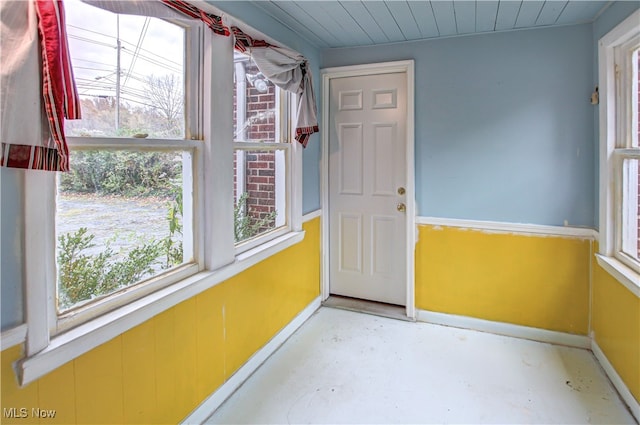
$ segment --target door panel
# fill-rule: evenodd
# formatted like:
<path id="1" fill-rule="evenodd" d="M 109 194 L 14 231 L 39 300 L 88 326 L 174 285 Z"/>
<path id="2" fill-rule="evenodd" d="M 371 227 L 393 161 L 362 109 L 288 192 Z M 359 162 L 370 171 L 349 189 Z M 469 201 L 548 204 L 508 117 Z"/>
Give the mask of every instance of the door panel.
<path id="1" fill-rule="evenodd" d="M 332 79 L 330 83 L 329 186 L 329 231 L 330 293 L 335 294 L 401 305 L 406 304 L 406 212 L 397 210 L 398 204 L 406 203 L 406 195 L 397 190 L 406 186 L 406 74 L 402 73 L 383 74 Z"/>

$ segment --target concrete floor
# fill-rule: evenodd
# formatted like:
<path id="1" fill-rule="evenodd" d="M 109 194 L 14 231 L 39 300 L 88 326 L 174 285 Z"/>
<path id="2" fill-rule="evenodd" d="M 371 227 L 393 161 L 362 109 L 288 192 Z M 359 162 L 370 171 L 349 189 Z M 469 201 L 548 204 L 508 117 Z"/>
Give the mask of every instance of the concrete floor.
<path id="1" fill-rule="evenodd" d="M 322 307 L 207 420 L 207 424 L 368 423 L 471 423 L 582 424 L 591 423 L 614 424 L 632 424 L 636 423 L 590 351 L 423 323 L 414 323 L 332 308 Z"/>

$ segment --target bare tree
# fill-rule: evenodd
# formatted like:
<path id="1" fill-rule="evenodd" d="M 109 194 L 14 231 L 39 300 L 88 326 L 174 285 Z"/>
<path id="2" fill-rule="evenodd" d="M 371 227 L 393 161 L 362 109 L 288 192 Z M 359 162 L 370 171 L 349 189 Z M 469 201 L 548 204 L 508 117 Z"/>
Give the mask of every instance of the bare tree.
<path id="1" fill-rule="evenodd" d="M 169 134 L 174 135 L 180 135 L 184 131 L 183 126 L 184 122 L 183 118 L 184 104 L 183 88 L 181 79 L 174 74 L 168 74 L 157 77 L 153 74 L 147 77 L 145 93 L 157 111 L 166 121 L 166 129 Z"/>

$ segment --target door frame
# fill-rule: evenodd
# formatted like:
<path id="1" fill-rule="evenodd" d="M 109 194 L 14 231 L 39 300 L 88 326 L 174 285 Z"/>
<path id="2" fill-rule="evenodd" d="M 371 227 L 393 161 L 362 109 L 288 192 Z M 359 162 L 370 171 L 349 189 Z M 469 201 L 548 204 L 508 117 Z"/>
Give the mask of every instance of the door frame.
<path id="1" fill-rule="evenodd" d="M 415 146 L 414 129 L 414 60 L 406 60 L 389 62 L 326 68 L 321 69 L 322 81 L 322 115 L 321 134 L 322 144 L 321 167 L 322 212 L 321 217 L 322 228 L 321 285 L 321 294 L 323 302 L 330 296 L 329 269 L 329 227 L 330 223 L 329 204 L 329 127 L 330 83 L 333 78 L 341 78 L 393 73 L 404 73 L 406 77 L 407 98 L 406 145 L 406 213 L 407 217 L 405 233 L 406 237 L 406 259 L 405 263 L 406 279 L 406 314 L 410 319 L 415 319 L 415 253 L 416 235 L 414 150 Z"/>

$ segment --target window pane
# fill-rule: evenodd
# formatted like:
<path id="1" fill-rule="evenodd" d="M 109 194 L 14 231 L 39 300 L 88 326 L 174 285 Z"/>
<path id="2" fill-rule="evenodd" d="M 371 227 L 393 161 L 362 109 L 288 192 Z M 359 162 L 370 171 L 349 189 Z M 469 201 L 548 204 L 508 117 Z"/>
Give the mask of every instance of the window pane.
<path id="1" fill-rule="evenodd" d="M 640 168 L 638 159 L 625 159 L 623 165 L 623 176 L 624 180 L 623 191 L 623 207 L 622 246 L 623 252 L 635 259 L 640 261 Z"/>
<path id="2" fill-rule="evenodd" d="M 253 238 L 286 224 L 285 167 L 285 149 L 278 150 L 236 150 L 234 161 L 234 221 L 235 239 L 237 243 Z"/>
<path id="3" fill-rule="evenodd" d="M 58 310 L 62 311 L 97 297 L 118 291 L 189 260 L 183 259 L 182 180 L 183 162 L 189 163 L 189 152 L 92 151 L 73 151 L 74 167 L 71 172 L 59 174 L 56 222 L 58 278 Z"/>
<path id="4" fill-rule="evenodd" d="M 234 104 L 234 141 L 269 142 L 279 142 L 278 125 L 279 116 L 277 108 L 277 87 L 264 77 L 250 57 L 237 53 L 234 58 L 235 69 Z"/>
<path id="5" fill-rule="evenodd" d="M 631 135 L 632 133 L 631 141 L 632 147 L 639 147 L 640 131 L 640 71 L 639 73 L 640 65 L 640 49 L 636 49 L 632 54 L 632 98 L 632 112 L 631 110 L 632 118 L 632 128 Z"/>
<path id="6" fill-rule="evenodd" d="M 184 63 L 185 29 L 160 19 L 141 16 L 119 15 L 88 5 L 77 0 L 69 0 L 70 4 L 66 8 L 67 28 L 72 65 L 81 102 L 83 120 L 68 120 L 64 128 L 69 136 L 183 138 L 185 133 L 184 100 Z"/>

